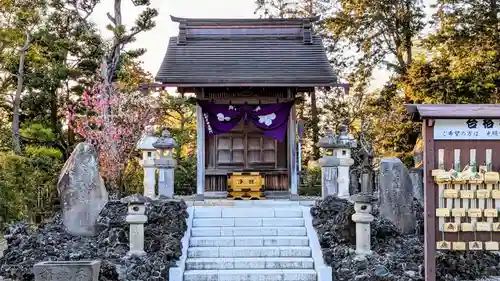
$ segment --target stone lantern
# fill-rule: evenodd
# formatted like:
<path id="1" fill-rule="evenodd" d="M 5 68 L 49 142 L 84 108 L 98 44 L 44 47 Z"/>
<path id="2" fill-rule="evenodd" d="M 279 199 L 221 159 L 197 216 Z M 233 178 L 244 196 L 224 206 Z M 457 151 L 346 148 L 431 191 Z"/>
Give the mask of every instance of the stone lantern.
<path id="1" fill-rule="evenodd" d="M 347 126 L 341 124 L 339 136 L 334 136 L 332 130 L 327 130 L 325 136 L 318 141 L 317 146 L 323 149 L 324 153 L 323 157 L 319 160 L 319 164 L 322 168 L 322 196 L 334 195 L 340 198 L 346 199 L 350 199 L 349 186 L 349 167 L 355 162 L 351 157 L 351 149 L 357 146 L 357 143 L 352 136 L 348 135 Z"/>
<path id="2" fill-rule="evenodd" d="M 155 164 L 156 152 L 156 148 L 153 147 L 153 143 L 157 141 L 158 137 L 154 136 L 155 131 L 153 126 L 147 126 L 145 130 L 145 134 L 141 138 L 137 144 L 136 148 L 142 151 L 142 159 L 140 163 L 144 170 L 144 178 L 143 182 L 144 186 L 144 196 L 151 198 L 155 197 L 156 169 Z"/>
<path id="3" fill-rule="evenodd" d="M 175 159 L 173 159 L 173 149 L 177 147 L 175 140 L 171 136 L 169 130 L 164 130 L 161 136 L 153 145 L 159 152 L 159 157 L 155 161 L 155 165 L 159 170 L 159 179 L 158 183 L 159 189 L 159 196 L 165 196 L 173 199 L 174 191 L 174 170 L 177 163 Z"/>

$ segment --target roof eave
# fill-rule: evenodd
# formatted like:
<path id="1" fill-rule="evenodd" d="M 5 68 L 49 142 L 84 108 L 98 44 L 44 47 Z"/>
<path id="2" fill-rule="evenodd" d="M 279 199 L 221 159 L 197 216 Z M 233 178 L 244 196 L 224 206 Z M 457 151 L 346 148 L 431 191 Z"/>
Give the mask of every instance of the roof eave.
<path id="1" fill-rule="evenodd" d="M 500 118 L 500 104 L 405 104 L 404 106 L 414 121 L 419 121 L 423 119 L 456 119 L 479 118 Z"/>
<path id="2" fill-rule="evenodd" d="M 306 22 L 312 23 L 316 22 L 320 20 L 320 15 L 306 18 L 271 18 L 267 19 L 251 18 L 187 18 L 177 17 L 170 15 L 172 22 L 181 23 L 181 22 L 188 23 L 194 23 L 200 25 L 207 24 L 214 25 L 212 24 L 225 25 L 229 25 L 238 23 L 259 24 L 284 24 L 288 23 L 293 24 L 300 24 Z"/>
<path id="3" fill-rule="evenodd" d="M 187 88 L 213 87 L 290 87 L 288 88 L 297 87 L 333 87 L 340 86 L 342 85 L 336 82 L 322 83 L 274 83 L 276 84 L 270 83 L 184 83 L 168 82 L 156 81 L 167 87 Z"/>

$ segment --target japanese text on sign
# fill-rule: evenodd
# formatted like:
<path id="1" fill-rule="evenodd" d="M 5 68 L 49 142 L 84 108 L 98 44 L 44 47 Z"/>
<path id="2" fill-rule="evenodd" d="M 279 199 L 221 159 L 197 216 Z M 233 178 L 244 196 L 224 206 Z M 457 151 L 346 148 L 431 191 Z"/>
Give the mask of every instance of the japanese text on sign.
<path id="1" fill-rule="evenodd" d="M 434 139 L 439 140 L 500 140 L 500 119 L 477 119 L 471 118 L 469 119 L 439 119 L 435 121 L 434 128 Z"/>

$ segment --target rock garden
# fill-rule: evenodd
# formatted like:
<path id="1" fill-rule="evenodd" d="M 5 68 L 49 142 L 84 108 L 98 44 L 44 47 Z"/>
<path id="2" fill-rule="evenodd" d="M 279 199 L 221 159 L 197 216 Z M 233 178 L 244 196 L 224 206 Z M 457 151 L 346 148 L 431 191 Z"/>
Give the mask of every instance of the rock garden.
<path id="1" fill-rule="evenodd" d="M 186 230 L 187 207 L 184 201 L 164 199 L 150 201 L 146 203 L 146 213 L 148 220 L 144 226 L 145 236 L 144 250 L 148 253 L 143 256 L 128 256 L 129 244 L 129 225 L 125 219 L 127 215 L 127 204 L 117 201 L 109 201 L 101 211 L 98 217 L 96 227 L 96 236 L 75 236 L 69 233 L 63 224 L 62 214 L 58 214 L 49 221 L 35 229 L 25 222 L 19 222 L 8 227 L 5 231 L 5 236 L 8 246 L 0 260 L 0 276 L 13 280 L 26 281 L 35 280 L 32 271 L 34 264 L 43 261 L 70 261 L 98 259 L 102 261 L 100 271 L 99 281 L 112 281 L 153 280 L 157 281 L 168 280 L 169 267 L 174 266 L 181 254 L 182 247 L 181 240 Z"/>
<path id="2" fill-rule="evenodd" d="M 330 196 L 323 200 L 318 200 L 311 210 L 314 226 L 317 230 L 325 261 L 332 267 L 333 275 L 333 280 L 342 281 L 349 281 L 353 280 L 360 281 L 423 281 L 424 268 L 423 263 L 424 255 L 423 208 L 415 199 L 414 208 L 417 220 L 417 226 L 413 234 L 401 234 L 393 224 L 381 216 L 376 208 L 374 212 L 375 219 L 372 225 L 372 245 L 373 253 L 364 259 L 357 259 L 355 253 L 355 223 L 350 219 L 354 211 L 354 206 L 349 201 Z M 491 252 L 481 251 L 468 251 L 463 253 L 455 252 L 438 252 L 437 261 L 437 271 L 436 278 L 440 281 L 452 281 L 475 280 L 497 275 L 500 270 L 500 255 Z"/>

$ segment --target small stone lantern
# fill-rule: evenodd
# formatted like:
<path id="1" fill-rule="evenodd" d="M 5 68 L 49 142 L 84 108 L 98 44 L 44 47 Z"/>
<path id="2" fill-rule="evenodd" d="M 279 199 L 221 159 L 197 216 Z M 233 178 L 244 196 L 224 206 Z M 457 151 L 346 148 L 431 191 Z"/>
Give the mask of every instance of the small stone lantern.
<path id="1" fill-rule="evenodd" d="M 153 126 L 147 126 L 145 130 L 145 134 L 141 138 L 137 144 L 136 148 L 142 151 L 143 153 L 142 159 L 140 163 L 144 170 L 144 178 L 143 182 L 144 186 L 144 196 L 151 198 L 155 197 L 156 171 L 155 162 L 156 154 L 156 150 L 152 145 L 157 141 L 158 137 L 154 136 L 155 131 Z"/>
<path id="2" fill-rule="evenodd" d="M 143 196 L 139 194 L 135 194 L 124 198 L 120 201 L 123 203 L 128 204 L 128 214 L 125 221 L 130 224 L 129 235 L 129 255 L 145 255 L 146 253 L 144 250 L 144 225 L 147 221 L 147 217 L 145 214 L 146 208 L 144 204 L 151 201 L 151 199 L 147 197 Z"/>
<path id="3" fill-rule="evenodd" d="M 159 157 L 155 161 L 155 166 L 159 171 L 159 179 L 158 183 L 159 189 L 159 196 L 165 196 L 169 198 L 173 198 L 174 192 L 174 170 L 177 163 L 173 156 L 172 150 L 177 147 L 175 140 L 171 136 L 169 130 L 164 130 L 161 137 L 153 144 L 154 148 L 158 149 L 159 153 Z"/>
<path id="4" fill-rule="evenodd" d="M 352 216 L 352 220 L 356 223 L 356 248 L 355 252 L 359 258 L 364 258 L 365 255 L 371 254 L 371 230 L 370 223 L 374 220 L 374 216 L 371 214 L 372 208 L 372 196 L 369 194 L 363 193 L 352 196 L 352 200 L 354 201 L 354 206 L 355 212 Z"/>

